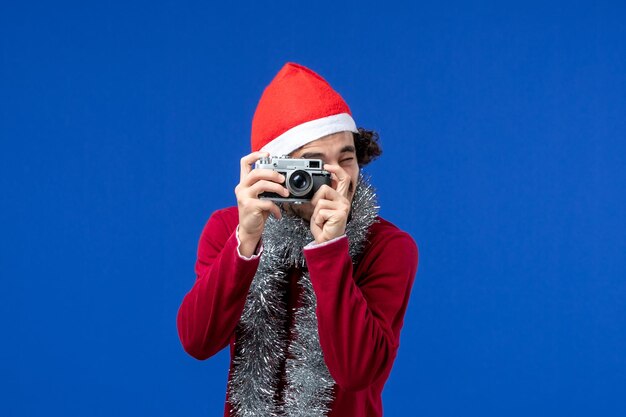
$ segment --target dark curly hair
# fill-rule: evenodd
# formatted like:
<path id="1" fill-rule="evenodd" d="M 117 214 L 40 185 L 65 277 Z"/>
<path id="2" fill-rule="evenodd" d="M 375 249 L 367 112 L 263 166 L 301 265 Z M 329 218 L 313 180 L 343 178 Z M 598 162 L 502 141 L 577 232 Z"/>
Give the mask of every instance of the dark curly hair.
<path id="1" fill-rule="evenodd" d="M 379 136 L 377 132 L 358 127 L 358 133 L 353 133 L 357 159 L 359 167 L 364 167 L 383 153 L 379 143 Z"/>

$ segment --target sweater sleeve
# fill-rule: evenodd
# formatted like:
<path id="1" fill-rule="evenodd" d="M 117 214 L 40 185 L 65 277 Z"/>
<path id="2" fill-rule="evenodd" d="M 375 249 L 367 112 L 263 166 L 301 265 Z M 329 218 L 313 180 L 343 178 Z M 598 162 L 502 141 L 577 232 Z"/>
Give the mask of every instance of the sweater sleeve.
<path id="1" fill-rule="evenodd" d="M 344 237 L 326 245 L 304 249 L 312 284 L 317 298 L 317 314 L 320 343 L 328 369 L 338 385 L 345 390 L 354 391 L 364 389 L 380 379 L 386 380 L 391 370 L 399 345 L 399 337 L 418 262 L 418 251 L 414 241 L 408 234 L 398 231 L 377 241 L 366 253 L 359 268 L 359 276 L 353 277 L 353 264 L 348 252 L 348 238 Z"/>
<path id="2" fill-rule="evenodd" d="M 235 229 L 228 226 L 224 220 L 222 211 L 216 211 L 211 217 L 205 226 L 200 238 L 195 269 L 196 279 L 192 288 L 185 296 L 178 311 L 177 320 L 178 334 L 185 351 L 197 359 L 206 359 L 220 351 L 230 342 L 243 310 L 249 288 L 259 263 L 259 257 L 245 258 L 240 256 L 238 250 L 238 241 Z"/>

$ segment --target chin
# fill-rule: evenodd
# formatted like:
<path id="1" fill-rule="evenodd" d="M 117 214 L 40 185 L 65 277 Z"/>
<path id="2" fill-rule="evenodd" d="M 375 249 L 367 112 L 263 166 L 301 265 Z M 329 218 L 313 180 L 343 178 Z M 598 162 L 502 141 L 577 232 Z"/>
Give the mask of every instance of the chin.
<path id="1" fill-rule="evenodd" d="M 295 215 L 304 219 L 305 220 L 309 221 L 313 213 L 314 209 L 313 205 L 310 203 L 295 204 L 293 203 L 284 203 L 284 208 L 287 213 Z"/>

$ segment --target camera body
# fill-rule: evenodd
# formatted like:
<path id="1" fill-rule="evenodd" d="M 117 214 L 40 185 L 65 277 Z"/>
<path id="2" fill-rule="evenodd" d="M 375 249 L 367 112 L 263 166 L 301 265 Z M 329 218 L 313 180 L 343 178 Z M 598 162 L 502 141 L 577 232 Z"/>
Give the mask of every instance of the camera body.
<path id="1" fill-rule="evenodd" d="M 331 174 L 327 171 L 323 170 L 323 161 L 319 159 L 304 159 L 290 158 L 285 157 L 274 157 L 262 158 L 256 163 L 256 168 L 267 169 L 271 169 L 285 176 L 285 182 L 281 184 L 286 187 L 290 193 L 288 197 L 284 197 L 278 194 L 271 192 L 260 193 L 259 198 L 271 200 L 277 202 L 282 202 L 301 203 L 310 201 L 317 190 L 324 184 L 331 185 Z"/>

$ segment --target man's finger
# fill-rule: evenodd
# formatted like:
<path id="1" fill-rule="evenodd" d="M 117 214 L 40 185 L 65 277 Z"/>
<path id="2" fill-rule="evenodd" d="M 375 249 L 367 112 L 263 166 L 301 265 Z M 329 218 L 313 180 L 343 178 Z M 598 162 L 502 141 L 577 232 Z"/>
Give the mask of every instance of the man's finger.
<path id="1" fill-rule="evenodd" d="M 328 165 L 324 164 L 324 169 L 330 172 L 335 176 L 337 183 L 336 191 L 343 196 L 346 197 L 348 196 L 348 191 L 350 187 L 351 177 L 344 169 L 337 165 L 328 164 Z"/>
<path id="2" fill-rule="evenodd" d="M 311 200 L 311 205 L 316 206 L 320 199 L 333 200 L 337 198 L 338 194 L 336 191 L 329 186 L 323 184 L 314 195 Z"/>
<path id="3" fill-rule="evenodd" d="M 257 182 L 261 180 L 268 180 L 279 184 L 285 182 L 285 177 L 281 174 L 271 169 L 253 169 L 241 182 L 242 185 L 247 186 L 251 186 Z"/>
<path id="4" fill-rule="evenodd" d="M 259 200 L 258 205 L 261 208 L 265 211 L 269 211 L 276 219 L 280 219 L 282 217 L 281 214 L 280 209 L 273 201 L 269 200 Z"/>
<path id="5" fill-rule="evenodd" d="M 256 151 L 258 152 L 253 152 L 241 158 L 240 163 L 240 182 L 242 182 L 245 177 L 250 173 L 252 169 L 252 165 L 261 158 L 270 156 L 268 152 L 260 151 Z"/>
<path id="6" fill-rule="evenodd" d="M 289 191 L 284 187 L 280 184 L 273 182 L 265 180 L 260 180 L 253 185 L 248 188 L 244 194 L 250 197 L 254 198 L 258 198 L 259 195 L 264 192 L 270 192 L 275 193 L 284 197 L 289 197 Z"/>
<path id="7" fill-rule="evenodd" d="M 342 204 L 340 201 L 336 201 L 325 199 L 319 199 L 315 205 L 316 210 L 317 209 L 324 209 L 337 210 L 342 208 Z"/>
<path id="8" fill-rule="evenodd" d="M 332 215 L 332 211 L 323 209 L 318 211 L 313 215 L 312 219 L 314 219 L 314 224 L 323 229 L 323 227 L 326 222 L 330 217 Z"/>

